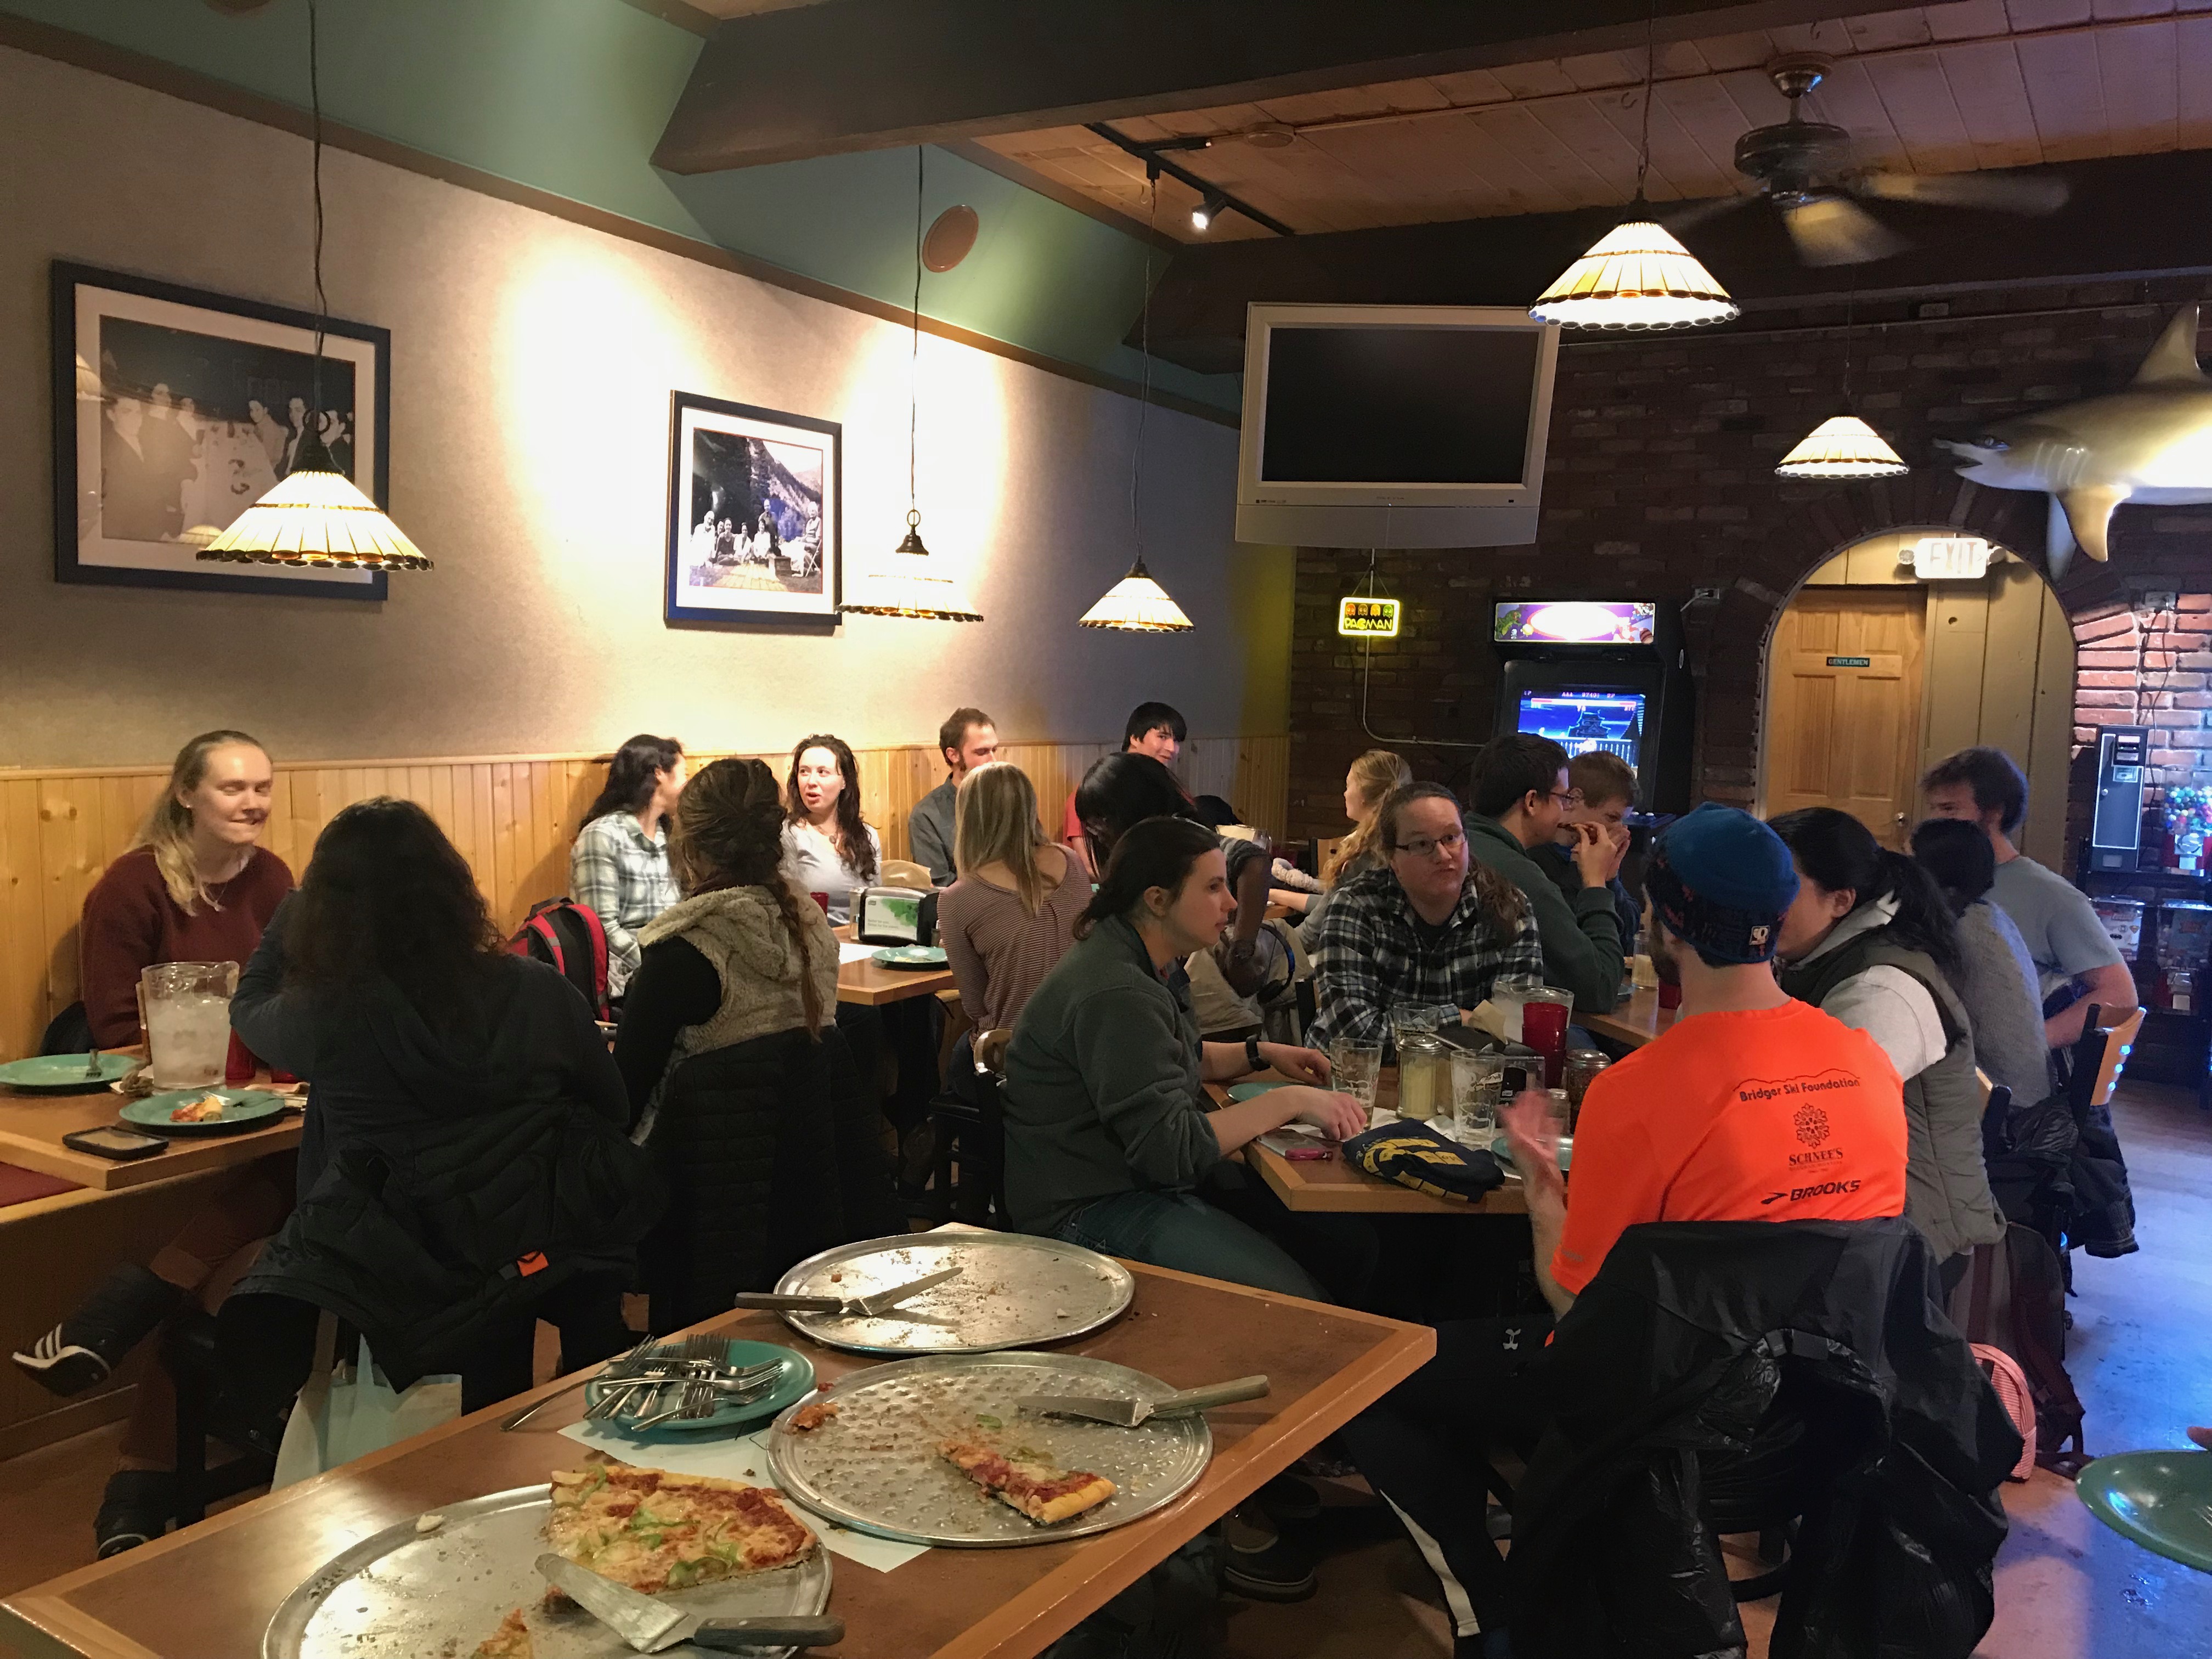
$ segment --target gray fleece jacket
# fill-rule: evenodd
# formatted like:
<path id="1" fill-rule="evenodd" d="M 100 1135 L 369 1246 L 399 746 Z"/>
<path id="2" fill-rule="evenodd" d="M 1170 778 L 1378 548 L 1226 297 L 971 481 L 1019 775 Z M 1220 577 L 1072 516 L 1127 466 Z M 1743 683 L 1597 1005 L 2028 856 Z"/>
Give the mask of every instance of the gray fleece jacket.
<path id="1" fill-rule="evenodd" d="M 1529 900 L 1540 933 L 1547 984 L 1572 992 L 1577 1018 L 1610 1012 L 1618 1005 L 1625 957 L 1612 895 L 1607 887 L 1583 888 L 1571 900 L 1515 837 L 1495 820 L 1471 813 L 1464 821 L 1472 856 L 1513 883 Z"/>

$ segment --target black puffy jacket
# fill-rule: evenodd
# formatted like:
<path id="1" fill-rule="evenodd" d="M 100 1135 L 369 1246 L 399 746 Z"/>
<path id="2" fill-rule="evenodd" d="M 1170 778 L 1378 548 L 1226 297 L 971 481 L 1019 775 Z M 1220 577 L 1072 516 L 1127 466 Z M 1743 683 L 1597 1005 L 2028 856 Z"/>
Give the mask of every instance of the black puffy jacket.
<path id="1" fill-rule="evenodd" d="M 830 1024 L 816 1042 L 795 1029 L 698 1054 L 684 1060 L 661 1090 L 647 1145 L 670 1191 L 670 1210 L 643 1249 L 653 1331 L 659 1334 L 728 1311 L 738 1291 L 769 1291 L 789 1266 L 834 1245 L 903 1230 L 873 1101 L 862 1088 L 846 1039 Z"/>
<path id="2" fill-rule="evenodd" d="M 1627 1229 L 1557 1329 L 1534 1382 L 1555 1413 L 1516 1496 L 1512 1554 L 1515 1652 L 1531 1659 L 1741 1654 L 1746 1641 L 1708 1522 L 1756 1484 L 1794 1493 L 1803 1521 L 1771 1644 L 1777 1659 L 1967 1659 L 1993 1617 L 1991 1564 L 2008 1528 L 1997 1490 L 2022 1444 L 1961 1337 L 1936 1307 L 1926 1245 L 1917 1228 L 1901 1218 L 1857 1222 L 1650 1224 Z"/>

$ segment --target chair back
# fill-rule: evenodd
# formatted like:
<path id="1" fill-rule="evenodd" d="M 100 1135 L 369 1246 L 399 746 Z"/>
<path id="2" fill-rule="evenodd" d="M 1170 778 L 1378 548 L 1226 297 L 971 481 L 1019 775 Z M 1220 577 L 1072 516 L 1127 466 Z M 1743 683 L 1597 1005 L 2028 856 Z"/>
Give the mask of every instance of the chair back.
<path id="1" fill-rule="evenodd" d="M 908 860 L 887 859 L 882 861 L 879 884 L 914 888 L 927 893 L 933 886 L 933 878 L 926 866 Z"/>
<path id="2" fill-rule="evenodd" d="M 1316 862 L 1315 873 L 1318 875 L 1326 871 L 1337 849 L 1348 836 L 1317 838 L 1315 844 Z"/>
<path id="3" fill-rule="evenodd" d="M 1012 1028 L 996 1028 L 979 1034 L 972 1045 L 978 1070 L 1002 1082 L 1005 1075 L 1005 1060 L 1013 1033 Z"/>
<path id="4" fill-rule="evenodd" d="M 2144 1023 L 2145 1011 L 2139 1006 L 2118 1025 L 2106 1029 L 2104 1051 L 2094 1073 L 2087 1103 L 2092 1108 L 2108 1104 L 2133 1044 Z"/>

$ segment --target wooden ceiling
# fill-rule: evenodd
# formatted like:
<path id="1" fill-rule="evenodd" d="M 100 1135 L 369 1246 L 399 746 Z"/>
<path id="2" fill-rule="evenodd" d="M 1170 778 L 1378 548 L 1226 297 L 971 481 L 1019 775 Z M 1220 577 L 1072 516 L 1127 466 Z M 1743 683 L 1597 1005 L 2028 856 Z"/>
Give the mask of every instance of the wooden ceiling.
<path id="1" fill-rule="evenodd" d="M 1963 0 L 1659 46 L 1647 193 L 1656 201 L 1713 197 L 1753 188 L 1730 164 L 1735 139 L 1748 127 L 1784 119 L 1788 107 L 1761 68 L 1782 54 L 1817 51 L 1835 64 L 1806 112 L 1851 131 L 1860 165 L 1927 174 L 2212 147 L 2212 0 Z M 1625 204 L 1634 192 L 1645 54 L 1632 48 L 1115 120 L 1114 129 L 1136 141 L 1206 135 L 1214 143 L 1170 159 L 1304 234 Z M 1081 125 L 981 137 L 1000 156 L 1104 208 L 1140 221 L 1146 216 L 1144 163 Z M 1200 234 L 1188 218 L 1197 194 L 1170 178 L 1160 180 L 1158 228 L 1185 241 L 1267 237 L 1272 233 L 1231 212 Z"/>

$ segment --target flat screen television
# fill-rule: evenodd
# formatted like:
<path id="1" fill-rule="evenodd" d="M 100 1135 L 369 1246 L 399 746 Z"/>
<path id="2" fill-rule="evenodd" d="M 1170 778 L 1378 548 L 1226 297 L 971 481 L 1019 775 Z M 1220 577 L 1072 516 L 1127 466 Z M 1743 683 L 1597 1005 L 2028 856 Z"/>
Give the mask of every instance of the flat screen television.
<path id="1" fill-rule="evenodd" d="M 1524 690 L 1520 696 L 1516 730 L 1547 737 L 1559 744 L 1571 757 L 1596 749 L 1613 753 L 1632 766 L 1641 768 L 1647 697 L 1641 691 L 1614 686 L 1583 689 L 1562 687 Z"/>
<path id="2" fill-rule="evenodd" d="M 1535 540 L 1559 331 L 1511 307 L 1252 304 L 1249 307 L 1243 412 L 1240 440 L 1237 536 L 1243 541 L 1328 546 L 1481 546 L 1524 544 Z"/>

